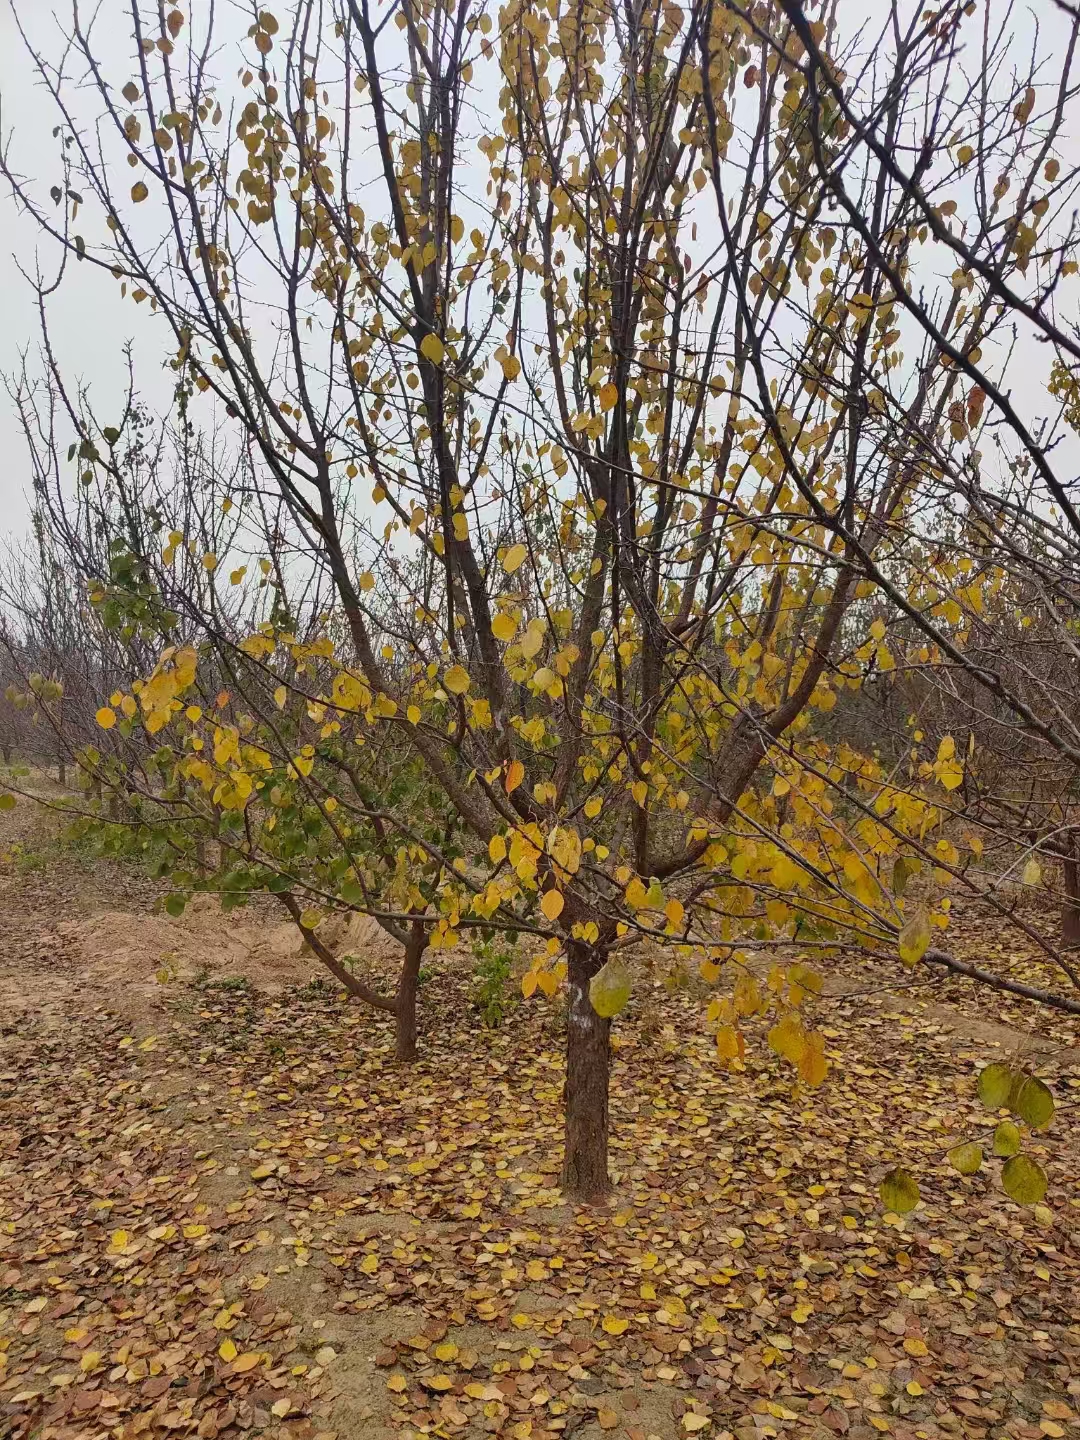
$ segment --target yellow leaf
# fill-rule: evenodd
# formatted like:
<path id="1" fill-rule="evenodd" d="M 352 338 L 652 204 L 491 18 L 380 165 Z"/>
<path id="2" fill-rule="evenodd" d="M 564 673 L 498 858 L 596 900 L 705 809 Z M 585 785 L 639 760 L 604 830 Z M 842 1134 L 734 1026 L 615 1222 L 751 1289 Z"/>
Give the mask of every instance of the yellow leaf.
<path id="1" fill-rule="evenodd" d="M 528 659 L 532 659 L 541 649 L 544 643 L 544 630 L 542 624 L 535 622 L 530 623 L 520 643 L 520 648 L 523 656 Z"/>
<path id="2" fill-rule="evenodd" d="M 117 718 L 115 713 L 110 707 L 101 707 L 96 713 L 96 720 L 98 725 L 102 728 L 108 730 L 115 726 Z"/>
<path id="3" fill-rule="evenodd" d="M 227 1338 L 221 1343 L 218 1349 L 219 1356 L 225 1362 L 230 1363 L 236 1359 L 238 1353 L 236 1345 L 231 1339 Z"/>
<path id="4" fill-rule="evenodd" d="M 509 765 L 505 781 L 505 790 L 508 795 L 521 785 L 525 772 L 523 762 L 515 760 Z"/>
<path id="5" fill-rule="evenodd" d="M 524 998 L 530 998 L 536 991 L 538 984 L 538 975 L 536 971 L 530 969 L 522 978 L 521 986 L 522 992 Z"/>
<path id="6" fill-rule="evenodd" d="M 100 1352 L 89 1350 L 82 1355 L 80 1362 L 80 1370 L 85 1373 L 88 1373 L 97 1367 L 100 1363 L 102 1358 Z"/>
<path id="7" fill-rule="evenodd" d="M 608 1314 L 604 1316 L 601 1327 L 604 1332 L 613 1336 L 618 1336 L 623 1334 L 628 1329 L 629 1323 L 627 1319 Z"/>
<path id="8" fill-rule="evenodd" d="M 806 1035 L 804 1049 L 797 1063 L 800 1076 L 806 1084 L 815 1087 L 820 1085 L 826 1077 L 828 1070 L 828 1064 L 824 1054 L 824 1036 L 818 1032 L 811 1032 Z"/>
<path id="9" fill-rule="evenodd" d="M 767 1040 L 771 1049 L 798 1066 L 806 1051 L 807 1038 L 801 1022 L 795 1014 L 787 1014 L 769 1030 Z"/>
<path id="10" fill-rule="evenodd" d="M 456 695 L 464 694 L 469 688 L 471 682 L 468 672 L 460 665 L 455 664 L 446 672 L 443 682 L 447 690 Z"/>
<path id="11" fill-rule="evenodd" d="M 517 630 L 517 624 L 513 617 L 505 613 L 500 613 L 493 618 L 492 625 L 492 632 L 497 640 L 504 643 L 512 642 Z"/>
<path id="12" fill-rule="evenodd" d="M 387 1379 L 387 1388 L 395 1393 L 401 1393 L 405 1391 L 407 1387 L 407 1381 L 405 1375 L 396 1372 Z"/>
<path id="13" fill-rule="evenodd" d="M 919 1358 L 927 1356 L 929 1352 L 925 1343 L 920 1337 L 906 1337 L 903 1342 L 903 1348 L 908 1355 Z"/>
<path id="14" fill-rule="evenodd" d="M 441 365 L 444 358 L 445 351 L 443 343 L 436 335 L 429 333 L 423 339 L 420 346 L 420 353 L 435 366 Z"/>
<path id="15" fill-rule="evenodd" d="M 218 562 L 215 554 L 209 552 L 202 557 L 202 566 L 209 572 L 215 570 Z"/>
<path id="16" fill-rule="evenodd" d="M 525 545 L 519 543 L 511 547 L 506 553 L 503 559 L 503 568 L 509 574 L 515 573 L 521 566 L 527 557 L 527 550 Z"/>
<path id="17" fill-rule="evenodd" d="M 357 1268 L 363 1273 L 369 1275 L 373 1275 L 378 1271 L 379 1265 L 379 1258 L 376 1253 L 372 1252 L 365 1255 Z"/>
<path id="18" fill-rule="evenodd" d="M 608 382 L 601 387 L 598 396 L 600 407 L 603 412 L 606 412 L 614 406 L 618 399 L 618 391 L 616 386 L 612 383 Z"/>
<path id="19" fill-rule="evenodd" d="M 409 722 L 414 725 L 419 724 L 422 717 L 420 708 L 413 703 L 407 707 L 406 715 Z"/>
<path id="20" fill-rule="evenodd" d="M 279 709 L 283 709 L 287 700 L 287 688 L 283 685 L 279 685 L 274 692 L 274 699 L 275 703 Z"/>
<path id="21" fill-rule="evenodd" d="M 458 511 L 453 514 L 452 520 L 455 540 L 463 542 L 468 539 L 469 531 L 467 518 L 463 512 Z"/>
<path id="22" fill-rule="evenodd" d="M 913 967 L 919 963 L 929 946 L 931 935 L 929 916 L 924 908 L 920 908 L 905 923 L 898 934 L 898 946 L 900 958 L 906 966 Z"/>
<path id="23" fill-rule="evenodd" d="M 508 354 L 500 362 L 504 377 L 509 381 L 514 381 L 520 373 L 521 369 L 521 364 L 516 356 Z"/>
<path id="24" fill-rule="evenodd" d="M 724 1064 L 742 1058 L 742 1047 L 739 1034 L 731 1025 L 722 1027 L 717 1033 L 716 1038 L 718 1057 Z"/>
<path id="25" fill-rule="evenodd" d="M 592 796 L 585 803 L 583 808 L 585 815 L 589 818 L 593 818 L 601 812 L 603 800 L 598 796 Z"/>
<path id="26" fill-rule="evenodd" d="M 144 182 L 140 181 L 131 188 L 131 198 L 136 203 L 140 203 L 146 199 L 148 195 L 148 188 Z"/>
<path id="27" fill-rule="evenodd" d="M 540 903 L 540 908 L 547 919 L 553 922 L 559 917 L 564 907 L 564 896 L 556 889 L 549 889 L 543 896 Z"/>

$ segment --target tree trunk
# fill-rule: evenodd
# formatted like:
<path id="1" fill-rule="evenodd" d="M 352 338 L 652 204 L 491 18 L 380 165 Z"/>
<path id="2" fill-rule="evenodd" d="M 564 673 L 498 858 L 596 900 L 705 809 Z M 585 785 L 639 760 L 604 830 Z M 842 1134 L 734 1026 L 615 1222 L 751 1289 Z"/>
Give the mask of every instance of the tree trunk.
<path id="1" fill-rule="evenodd" d="M 1063 880 L 1065 897 L 1062 907 L 1061 927 L 1063 944 L 1069 946 L 1080 946 L 1080 855 L 1077 850 L 1080 845 L 1080 832 L 1071 829 L 1065 837 L 1065 849 L 1062 859 Z"/>
<path id="2" fill-rule="evenodd" d="M 2 754 L 3 762 L 5 766 L 9 766 L 11 762 L 11 748 L 10 744 L 0 742 L 0 754 Z"/>
<path id="3" fill-rule="evenodd" d="M 66 757 L 62 755 L 57 758 L 58 778 L 59 785 L 66 785 L 67 777 Z"/>
<path id="4" fill-rule="evenodd" d="M 568 946 L 568 987 L 569 993 L 565 1098 L 565 1153 L 562 1184 L 566 1197 L 588 1203 L 603 1201 L 610 1189 L 608 1174 L 608 1100 L 610 1065 L 610 1022 L 595 1013 L 588 996 L 589 981 L 605 962 L 605 953 L 587 945 L 572 941 Z"/>
<path id="5" fill-rule="evenodd" d="M 421 921 L 415 921 L 412 925 L 397 989 L 395 1013 L 396 1023 L 396 1042 L 395 1055 L 399 1061 L 408 1062 L 415 1059 L 417 1047 L 417 999 L 421 962 L 428 943 L 427 927 Z"/>

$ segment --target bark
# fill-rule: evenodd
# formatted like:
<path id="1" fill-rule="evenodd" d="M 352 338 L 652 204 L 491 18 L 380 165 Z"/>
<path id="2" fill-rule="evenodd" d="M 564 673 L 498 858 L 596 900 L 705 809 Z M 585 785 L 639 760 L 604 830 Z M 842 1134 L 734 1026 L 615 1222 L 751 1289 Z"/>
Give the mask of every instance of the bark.
<path id="1" fill-rule="evenodd" d="M 568 1006 L 565 1105 L 565 1153 L 562 1183 L 566 1197 L 592 1204 L 604 1200 L 609 1192 L 608 1159 L 610 1048 L 610 1020 L 598 1016 L 589 1001 L 589 981 L 605 962 L 605 953 L 593 947 L 573 942 L 568 947 Z"/>
<path id="2" fill-rule="evenodd" d="M 58 777 L 58 783 L 61 785 L 66 785 L 67 777 L 67 773 L 66 758 L 62 756 L 57 759 Z"/>
<path id="3" fill-rule="evenodd" d="M 10 744 L 4 743 L 0 743 L 0 754 L 2 754 L 3 762 L 5 766 L 9 766 L 11 762 L 11 748 Z"/>
<path id="4" fill-rule="evenodd" d="M 1063 882 L 1065 894 L 1061 916 L 1062 943 L 1067 946 L 1080 946 L 1080 852 L 1080 832 L 1071 829 L 1065 837 L 1065 848 L 1062 858 Z"/>
<path id="5" fill-rule="evenodd" d="M 940 966 L 954 973 L 966 976 L 999 991 L 1024 997 L 1071 1014 L 1080 1015 L 1080 999 L 1074 999 L 998 975 L 936 949 L 928 949 L 924 957 L 926 962 Z"/>
<path id="6" fill-rule="evenodd" d="M 405 955 L 396 995 L 396 1059 L 405 1062 L 415 1060 L 417 1045 L 417 1000 L 421 963 L 428 941 L 427 929 L 422 922 L 413 922 L 405 949 Z"/>

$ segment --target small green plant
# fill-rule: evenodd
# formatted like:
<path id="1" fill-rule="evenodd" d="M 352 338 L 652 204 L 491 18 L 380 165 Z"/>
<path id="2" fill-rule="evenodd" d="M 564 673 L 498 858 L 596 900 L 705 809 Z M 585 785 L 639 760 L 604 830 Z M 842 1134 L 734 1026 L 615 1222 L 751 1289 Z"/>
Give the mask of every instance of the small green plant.
<path id="1" fill-rule="evenodd" d="M 228 993 L 251 993 L 253 989 L 251 982 L 244 976 L 229 976 L 208 984 L 207 988 L 215 989 Z"/>
<path id="2" fill-rule="evenodd" d="M 515 941 L 504 936 L 492 936 L 487 938 L 477 937 L 473 946 L 475 961 L 473 976 L 474 982 L 472 1000 L 486 1026 L 496 1028 L 501 1024 L 510 1006 L 512 993 L 508 986 L 512 971 Z"/>

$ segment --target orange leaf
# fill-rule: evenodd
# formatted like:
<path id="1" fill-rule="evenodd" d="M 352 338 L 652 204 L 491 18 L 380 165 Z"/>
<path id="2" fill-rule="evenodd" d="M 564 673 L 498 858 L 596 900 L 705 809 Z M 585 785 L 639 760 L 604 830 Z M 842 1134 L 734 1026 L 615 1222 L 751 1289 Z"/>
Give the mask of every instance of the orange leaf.
<path id="1" fill-rule="evenodd" d="M 237 1357 L 232 1363 L 232 1373 L 244 1373 L 252 1370 L 260 1364 L 263 1357 L 259 1352 L 245 1352 Z"/>

